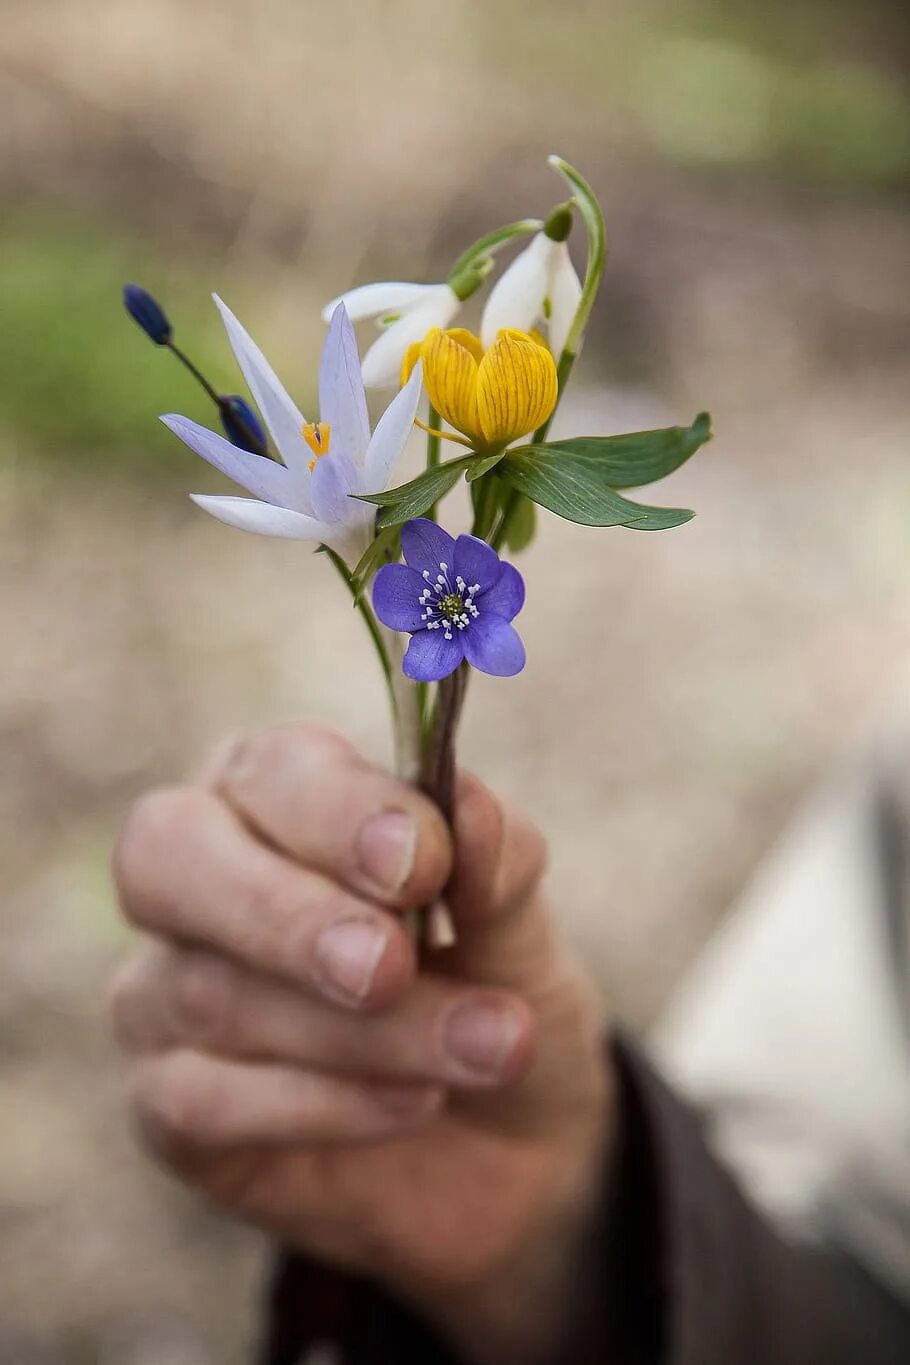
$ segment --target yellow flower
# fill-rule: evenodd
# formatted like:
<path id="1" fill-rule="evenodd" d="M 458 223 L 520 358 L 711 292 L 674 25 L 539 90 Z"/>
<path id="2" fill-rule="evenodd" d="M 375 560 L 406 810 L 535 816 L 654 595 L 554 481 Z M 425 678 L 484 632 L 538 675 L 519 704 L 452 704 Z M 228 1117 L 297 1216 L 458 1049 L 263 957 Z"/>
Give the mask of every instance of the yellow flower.
<path id="1" fill-rule="evenodd" d="M 498 450 L 541 426 L 552 413 L 559 395 L 555 360 L 543 341 L 525 332 L 504 328 L 486 353 L 478 336 L 462 328 L 443 331 L 433 327 L 421 342 L 410 345 L 402 365 L 402 383 L 406 382 L 419 358 L 423 363 L 423 379 L 433 408 L 454 428 L 463 434 L 472 448 L 479 451 Z"/>

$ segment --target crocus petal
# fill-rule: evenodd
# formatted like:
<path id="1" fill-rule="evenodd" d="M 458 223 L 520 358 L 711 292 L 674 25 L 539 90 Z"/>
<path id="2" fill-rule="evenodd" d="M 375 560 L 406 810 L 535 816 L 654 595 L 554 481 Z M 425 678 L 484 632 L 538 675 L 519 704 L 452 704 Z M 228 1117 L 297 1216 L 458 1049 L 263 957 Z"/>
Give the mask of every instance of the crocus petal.
<path id="1" fill-rule="evenodd" d="M 456 540 L 454 554 L 454 574 L 461 577 L 468 586 L 479 584 L 482 591 L 491 588 L 498 580 L 504 567 L 497 553 L 484 541 L 472 535 L 462 534 Z"/>
<path id="2" fill-rule="evenodd" d="M 451 674 L 463 660 L 465 653 L 463 635 L 468 632 L 455 633 L 451 639 L 446 639 L 442 629 L 422 630 L 412 636 L 402 664 L 403 671 L 406 676 L 416 681 L 427 682 L 437 681 Z"/>
<path id="3" fill-rule="evenodd" d="M 368 517 L 371 513 L 365 504 L 358 503 L 349 495 L 358 489 L 358 471 L 352 459 L 346 454 L 340 452 L 317 459 L 311 478 L 310 494 L 313 510 L 317 518 L 330 525 L 343 525 L 359 518 L 357 509 L 364 508 Z"/>
<path id="4" fill-rule="evenodd" d="M 481 609 L 480 615 L 463 631 L 464 652 L 469 663 L 480 671 L 497 676 L 513 676 L 523 669 L 526 657 L 523 643 L 512 625 L 503 618 L 492 612 L 486 612 Z"/>
<path id="5" fill-rule="evenodd" d="M 225 475 L 258 498 L 279 506 L 288 506 L 294 502 L 292 484 L 287 468 L 273 460 L 241 450 L 215 432 L 179 414 L 167 414 L 160 419 L 187 446 Z"/>
<path id="6" fill-rule="evenodd" d="M 418 303 L 422 297 L 438 286 L 405 282 L 379 282 L 356 287 L 330 301 L 322 310 L 322 321 L 329 322 L 339 303 L 344 303 L 349 317 L 354 322 L 377 315 L 397 312 Z"/>
<path id="7" fill-rule="evenodd" d="M 460 310 L 461 303 L 448 284 L 427 286 L 423 298 L 414 306 L 408 309 L 401 318 L 386 329 L 368 351 L 363 360 L 362 370 L 364 383 L 367 388 L 394 386 L 399 383 L 402 363 L 405 353 L 412 342 L 422 341 L 428 331 L 434 327 L 446 328 Z"/>
<path id="8" fill-rule="evenodd" d="M 425 587 L 424 579 L 413 569 L 401 564 L 387 564 L 377 572 L 373 585 L 373 603 L 376 614 L 381 622 L 393 630 L 413 633 L 425 628 L 424 610 L 419 599 Z"/>
<path id="9" fill-rule="evenodd" d="M 344 304 L 340 303 L 333 313 L 323 348 L 319 376 L 319 419 L 331 426 L 331 448 L 349 455 L 359 464 L 363 463 L 370 437 L 369 420 L 357 344 Z"/>
<path id="10" fill-rule="evenodd" d="M 558 245 L 539 232 L 526 249 L 520 253 L 501 275 L 491 291 L 482 315 L 481 336 L 485 349 L 493 345 L 500 330 L 506 328 L 529 332 L 537 320 L 542 316 L 544 300 L 547 295 L 551 277 L 551 248 Z"/>
<path id="11" fill-rule="evenodd" d="M 262 352 L 230 310 L 217 295 L 213 296 L 225 325 L 231 345 L 241 371 L 286 464 L 301 482 L 301 488 L 306 486 L 305 476 L 311 454 L 302 437 L 303 417 L 272 369 Z"/>
<path id="12" fill-rule="evenodd" d="M 455 543 L 452 537 L 437 524 L 425 518 L 415 518 L 406 523 L 402 529 L 401 540 L 404 557 L 410 567 L 421 574 L 428 570 L 434 583 L 442 563 L 453 568 Z"/>
<path id="13" fill-rule="evenodd" d="M 550 349 L 558 360 L 563 350 L 581 298 L 582 286 L 570 256 L 567 243 L 553 244 L 559 249 L 552 255 L 549 294 L 550 301 L 549 336 Z"/>
<path id="14" fill-rule="evenodd" d="M 232 527 L 264 535 L 292 539 L 321 542 L 331 540 L 334 528 L 300 512 L 275 506 L 258 500 L 238 497 L 191 494 L 194 503 L 215 518 Z"/>
<path id="15" fill-rule="evenodd" d="M 504 562 L 501 567 L 502 571 L 498 580 L 491 588 L 483 592 L 476 600 L 483 613 L 493 612 L 510 622 L 520 611 L 525 601 L 525 584 L 522 576 L 514 566 Z"/>
<path id="16" fill-rule="evenodd" d="M 391 471 L 403 452 L 412 429 L 420 399 L 422 383 L 422 366 L 418 363 L 405 386 L 388 406 L 380 418 L 368 446 L 364 467 L 362 486 L 364 492 L 381 492 L 388 486 Z"/>

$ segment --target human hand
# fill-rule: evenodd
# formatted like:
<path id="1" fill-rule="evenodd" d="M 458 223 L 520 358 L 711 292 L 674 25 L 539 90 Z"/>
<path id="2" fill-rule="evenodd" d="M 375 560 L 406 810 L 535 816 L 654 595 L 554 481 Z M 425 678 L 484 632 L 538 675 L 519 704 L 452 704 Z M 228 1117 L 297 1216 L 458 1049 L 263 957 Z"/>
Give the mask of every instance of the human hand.
<path id="1" fill-rule="evenodd" d="M 363 761 L 343 739 L 320 730 L 286 726 L 224 745 L 195 784 L 151 794 L 140 801 L 126 823 L 115 856 L 115 875 L 125 915 L 151 938 L 118 973 L 112 995 L 116 1031 L 132 1062 L 134 1108 L 142 1131 L 157 1157 L 215 1202 L 312 1255 L 369 1276 L 417 1304 L 472 1360 L 530 1361 L 560 1329 L 560 1306 L 584 1229 L 611 1126 L 611 1081 L 600 1046 L 601 1019 L 591 990 L 560 946 L 540 891 L 545 849 L 539 833 L 469 776 L 459 779 L 454 844 L 435 806 L 415 790 Z M 458 933 L 457 946 L 417 959 L 402 913 L 436 898 L 443 890 Z"/>

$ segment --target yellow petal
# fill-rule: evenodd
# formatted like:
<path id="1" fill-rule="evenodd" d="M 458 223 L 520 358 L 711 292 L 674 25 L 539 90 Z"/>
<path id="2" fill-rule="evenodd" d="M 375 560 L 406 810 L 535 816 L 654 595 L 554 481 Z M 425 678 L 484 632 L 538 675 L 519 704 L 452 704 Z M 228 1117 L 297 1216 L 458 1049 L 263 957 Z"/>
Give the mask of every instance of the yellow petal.
<path id="1" fill-rule="evenodd" d="M 424 338 L 422 353 L 424 382 L 431 404 L 442 417 L 458 430 L 473 438 L 480 431 L 477 408 L 477 387 L 478 363 L 472 351 L 448 334 L 435 327 Z"/>
<path id="2" fill-rule="evenodd" d="M 400 375 L 400 387 L 404 387 L 410 378 L 414 368 L 420 358 L 423 345 L 422 341 L 411 342 L 404 354 Z"/>
<path id="3" fill-rule="evenodd" d="M 483 345 L 479 336 L 464 328 L 452 328 L 446 330 L 446 335 L 470 352 L 479 365 L 484 353 Z"/>
<path id="4" fill-rule="evenodd" d="M 558 388 L 556 364 L 550 351 L 526 333 L 503 329 L 499 334 L 495 343 L 485 355 L 478 369 L 477 386 L 477 408 L 483 436 L 490 445 L 501 445 L 535 430 L 552 414 L 557 400 Z"/>

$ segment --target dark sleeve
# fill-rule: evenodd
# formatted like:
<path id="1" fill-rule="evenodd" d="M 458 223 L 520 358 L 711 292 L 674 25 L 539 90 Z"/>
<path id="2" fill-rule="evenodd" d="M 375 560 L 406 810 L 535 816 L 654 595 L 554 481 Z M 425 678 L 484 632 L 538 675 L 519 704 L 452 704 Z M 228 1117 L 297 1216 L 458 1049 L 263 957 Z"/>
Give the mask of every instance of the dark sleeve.
<path id="1" fill-rule="evenodd" d="M 910 1315 L 850 1261 L 834 1253 L 787 1241 L 758 1213 L 706 1147 L 697 1118 L 662 1083 L 632 1043 L 618 1037 L 611 1045 L 620 1078 L 620 1135 L 614 1156 L 605 1168 L 584 1245 L 580 1250 L 574 1294 L 566 1307 L 566 1339 L 551 1365 L 905 1365 L 910 1358 Z M 372 1284 L 332 1272 L 293 1254 L 280 1258 L 271 1287 L 266 1338 L 258 1365 L 297 1365 L 307 1344 L 335 1343 L 345 1365 L 462 1365 L 422 1322 Z"/>

